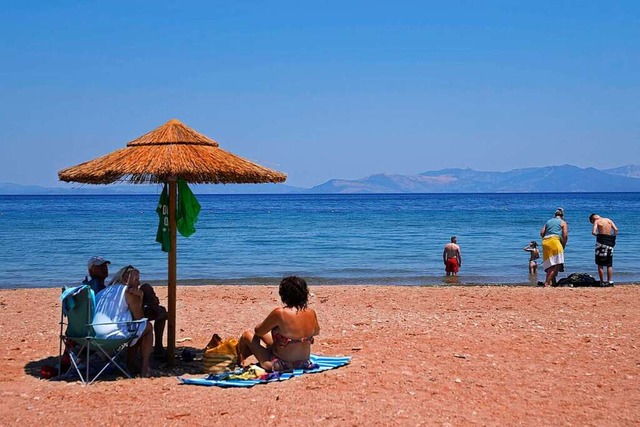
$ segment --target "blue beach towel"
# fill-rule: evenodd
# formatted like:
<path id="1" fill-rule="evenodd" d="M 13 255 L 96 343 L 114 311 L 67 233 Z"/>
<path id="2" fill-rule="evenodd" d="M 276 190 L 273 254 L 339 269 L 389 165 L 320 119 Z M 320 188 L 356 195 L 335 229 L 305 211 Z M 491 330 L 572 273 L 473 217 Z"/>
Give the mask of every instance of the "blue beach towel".
<path id="1" fill-rule="evenodd" d="M 316 355 L 312 354 L 310 357 L 311 361 L 317 366 L 309 370 L 295 370 L 281 373 L 269 374 L 266 379 L 249 379 L 245 380 L 237 379 L 223 379 L 226 375 L 212 374 L 204 378 L 192 378 L 178 377 L 179 381 L 184 384 L 225 387 L 252 387 L 257 384 L 264 384 L 279 381 L 284 381 L 297 376 L 310 373 L 316 373 L 337 368 L 349 364 L 351 360 L 351 356 L 341 357 L 336 357 Z"/>
<path id="2" fill-rule="evenodd" d="M 76 304 L 73 298 L 69 298 L 78 294 L 87 287 L 90 286 L 84 284 L 77 286 L 73 287 L 69 287 L 65 286 L 62 293 L 60 298 L 62 302 L 62 309 L 65 316 L 67 315 L 68 310 L 71 310 Z M 90 291 L 89 296 L 91 307 L 91 313 L 95 312 L 95 306 L 96 304 L 94 292 Z"/>

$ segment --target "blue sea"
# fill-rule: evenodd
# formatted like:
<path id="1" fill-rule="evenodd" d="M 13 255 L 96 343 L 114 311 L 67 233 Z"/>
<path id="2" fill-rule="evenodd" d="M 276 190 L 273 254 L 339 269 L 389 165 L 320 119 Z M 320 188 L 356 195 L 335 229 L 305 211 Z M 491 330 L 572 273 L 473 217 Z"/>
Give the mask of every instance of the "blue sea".
<path id="1" fill-rule="evenodd" d="M 457 235 L 463 258 L 463 266 L 455 284 L 534 284 L 545 275 L 540 267 L 538 277 L 530 277 L 527 270 L 528 256 L 522 249 L 532 240 L 540 242 L 539 231 L 558 205 L 564 207 L 569 228 L 565 273 L 586 272 L 598 276 L 593 260 L 594 240 L 588 218 L 591 211 L 612 218 L 620 230 L 614 258 L 615 282 L 640 282 L 640 193 L 547 194 L 407 194 L 345 195 L 198 195 L 202 208 L 194 235 L 188 238 L 178 236 L 178 284 L 276 284 L 283 276 L 294 274 L 306 278 L 310 284 L 360 284 L 435 285 L 452 282 L 445 280 L 442 259 L 442 248 L 452 235 Z M 124 265 L 133 264 L 141 270 L 141 280 L 159 284 L 167 282 L 167 257 L 155 241 L 158 219 L 155 210 L 159 195 L 130 195 L 0 196 L 0 288 L 31 287 L 56 287 L 78 283 L 86 273 L 86 260 L 93 255 L 101 255 L 112 261 L 111 274 Z"/>

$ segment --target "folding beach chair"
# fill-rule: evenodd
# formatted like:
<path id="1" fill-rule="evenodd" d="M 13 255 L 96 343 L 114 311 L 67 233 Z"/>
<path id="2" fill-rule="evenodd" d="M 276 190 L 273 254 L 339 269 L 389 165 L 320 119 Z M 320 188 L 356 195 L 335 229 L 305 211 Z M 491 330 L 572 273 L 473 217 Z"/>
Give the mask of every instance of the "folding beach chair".
<path id="1" fill-rule="evenodd" d="M 139 332 L 145 328 L 147 319 L 126 322 L 94 323 L 96 305 L 94 292 L 87 284 L 76 287 L 64 288 L 61 298 L 62 302 L 62 309 L 60 325 L 60 353 L 59 378 L 66 378 L 74 369 L 84 385 L 90 385 L 111 365 L 115 366 L 125 375 L 130 378 L 129 374 L 116 360 L 122 351 L 138 338 Z M 93 327 L 114 326 L 126 324 L 126 333 L 122 336 L 107 338 L 100 338 Z M 71 364 L 65 373 L 62 372 L 62 362 L 63 346 L 69 356 Z M 92 378 L 92 370 L 101 369 Z M 66 325 L 66 332 L 62 332 Z M 104 364 L 100 369 L 99 364 Z"/>

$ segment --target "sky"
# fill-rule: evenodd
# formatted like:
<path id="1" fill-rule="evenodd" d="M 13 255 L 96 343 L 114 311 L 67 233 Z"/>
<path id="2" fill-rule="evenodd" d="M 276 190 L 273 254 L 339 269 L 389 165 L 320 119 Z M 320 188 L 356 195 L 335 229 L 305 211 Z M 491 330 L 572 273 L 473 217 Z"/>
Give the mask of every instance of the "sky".
<path id="1" fill-rule="evenodd" d="M 37 1 L 4 3 L 0 18 L 0 182 L 57 186 L 57 170 L 109 153 L 174 117 L 219 142 L 222 148 L 258 163 L 287 173 L 289 186 L 312 187 L 332 178 L 355 179 L 378 173 L 414 174 L 446 168 L 468 168 L 491 171 L 564 164 L 604 169 L 640 162 L 640 1 L 409 1 L 235 2 L 147 1 Z"/>

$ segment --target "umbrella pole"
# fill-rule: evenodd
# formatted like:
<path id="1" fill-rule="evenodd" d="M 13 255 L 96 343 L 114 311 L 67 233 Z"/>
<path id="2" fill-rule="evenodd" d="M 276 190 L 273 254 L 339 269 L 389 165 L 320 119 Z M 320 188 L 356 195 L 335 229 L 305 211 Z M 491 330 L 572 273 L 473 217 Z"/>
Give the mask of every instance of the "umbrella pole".
<path id="1" fill-rule="evenodd" d="M 169 213 L 170 235 L 170 250 L 168 256 L 168 307 L 169 311 L 167 337 L 167 364 L 171 367 L 175 365 L 176 324 L 176 305 L 177 259 L 176 219 L 177 180 L 174 178 L 169 180 Z"/>

